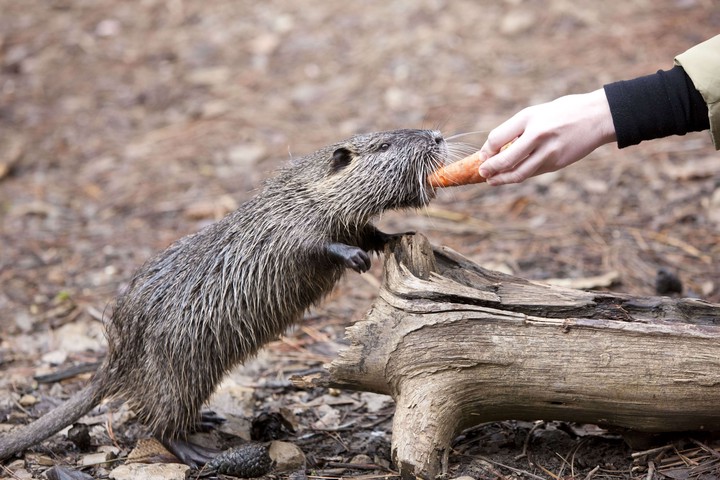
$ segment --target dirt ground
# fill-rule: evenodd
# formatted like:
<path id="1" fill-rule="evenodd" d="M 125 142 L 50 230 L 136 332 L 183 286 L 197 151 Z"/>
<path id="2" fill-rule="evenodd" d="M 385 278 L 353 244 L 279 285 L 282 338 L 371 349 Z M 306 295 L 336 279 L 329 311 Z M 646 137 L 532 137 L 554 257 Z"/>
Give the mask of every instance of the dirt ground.
<path id="1" fill-rule="evenodd" d="M 0 421 L 6 427 L 45 412 L 87 381 L 87 374 L 60 383 L 38 384 L 32 376 L 99 359 L 105 350 L 100 319 L 109 304 L 144 260 L 173 241 L 214 221 L 251 196 L 262 180 L 284 161 L 359 132 L 404 128 L 440 128 L 446 136 L 469 132 L 461 141 L 480 147 L 490 129 L 525 106 L 671 67 L 672 57 L 720 30 L 720 10 L 714 0 L 640 0 L 628 2 L 549 0 L 462 1 L 369 0 L 364 2 L 188 0 L 0 0 Z M 607 145 L 570 168 L 516 185 L 494 188 L 484 185 L 447 190 L 425 211 L 385 215 L 378 224 L 386 230 L 423 232 L 435 244 L 446 244 L 482 265 L 532 279 L 581 278 L 617 272 L 612 290 L 641 295 L 653 295 L 659 267 L 679 274 L 688 295 L 720 303 L 720 192 L 719 159 L 706 132 L 651 142 L 623 150 Z M 294 390 L 287 377 L 329 362 L 343 345 L 344 328 L 362 317 L 377 293 L 381 261 L 366 275 L 349 274 L 329 300 L 308 314 L 307 321 L 267 348 L 256 361 L 232 375 L 213 401 L 213 409 L 241 423 L 266 411 L 281 412 L 297 426 L 288 439 L 306 452 L 308 478 L 393 478 L 389 452 L 393 403 L 359 393 Z M 474 428 L 457 438 L 449 462 L 449 475 L 482 478 L 649 478 L 647 457 L 634 458 L 619 438 L 586 426 L 551 423 L 539 425 L 510 420 Z M 94 445 L 83 452 L 59 435 L 24 457 L 26 464 L 0 469 L 0 476 L 40 475 L 51 463 L 72 466 L 99 444 L 119 445 L 121 458 L 145 432 L 116 404 L 111 433 L 103 427 L 108 415 L 101 415 L 93 434 Z M 361 453 L 373 466 L 361 471 L 343 466 Z M 111 465 L 83 468 L 98 478 L 107 478 Z"/>

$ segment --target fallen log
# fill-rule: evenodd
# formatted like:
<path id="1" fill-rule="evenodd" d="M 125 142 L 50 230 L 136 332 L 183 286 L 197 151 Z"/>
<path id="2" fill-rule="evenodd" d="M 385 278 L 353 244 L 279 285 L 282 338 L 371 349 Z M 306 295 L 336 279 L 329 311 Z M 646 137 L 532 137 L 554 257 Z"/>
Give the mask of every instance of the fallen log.
<path id="1" fill-rule="evenodd" d="M 444 470 L 450 443 L 460 430 L 483 422 L 502 420 L 563 420 L 644 432 L 720 431 L 720 306 L 692 298 L 636 297 L 616 293 L 584 291 L 550 286 L 482 268 L 448 248 L 433 248 L 422 235 L 404 237 L 386 249 L 383 284 L 375 302 L 363 320 L 348 328 L 349 345 L 321 376 L 296 379 L 297 384 L 330 386 L 392 395 L 396 403 L 392 445 L 393 458 L 404 478 L 434 478 Z"/>

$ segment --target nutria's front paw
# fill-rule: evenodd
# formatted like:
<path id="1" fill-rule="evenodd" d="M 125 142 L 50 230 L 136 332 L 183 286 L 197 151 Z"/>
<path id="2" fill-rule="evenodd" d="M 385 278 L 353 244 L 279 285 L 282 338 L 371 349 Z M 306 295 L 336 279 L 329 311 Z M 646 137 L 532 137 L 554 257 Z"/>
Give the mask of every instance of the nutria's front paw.
<path id="1" fill-rule="evenodd" d="M 345 263 L 348 268 L 351 268 L 359 273 L 365 272 L 369 270 L 371 265 L 371 261 L 370 257 L 367 252 L 357 247 L 356 251 L 346 258 L 346 262 Z"/>
<path id="2" fill-rule="evenodd" d="M 340 243 L 332 243 L 327 245 L 327 251 L 331 256 L 342 263 L 345 267 L 350 268 L 360 273 L 366 272 L 370 269 L 371 263 L 370 257 L 367 252 L 360 248 Z"/>

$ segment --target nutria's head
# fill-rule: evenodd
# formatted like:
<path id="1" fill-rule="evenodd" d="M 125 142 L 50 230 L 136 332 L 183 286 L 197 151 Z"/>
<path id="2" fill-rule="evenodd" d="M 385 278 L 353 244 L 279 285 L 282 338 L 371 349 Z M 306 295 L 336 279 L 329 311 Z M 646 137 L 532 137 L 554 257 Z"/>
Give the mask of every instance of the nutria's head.
<path id="1" fill-rule="evenodd" d="M 434 197 L 434 191 L 427 183 L 427 176 L 444 163 L 448 153 L 446 142 L 439 131 L 407 129 L 358 135 L 322 149 L 297 161 L 293 169 L 301 168 L 304 174 L 312 171 L 311 176 L 303 175 L 302 182 L 311 181 L 296 187 L 308 190 L 325 205 L 330 205 L 337 209 L 340 216 L 349 220 L 355 218 L 366 220 L 386 210 L 423 207 Z"/>

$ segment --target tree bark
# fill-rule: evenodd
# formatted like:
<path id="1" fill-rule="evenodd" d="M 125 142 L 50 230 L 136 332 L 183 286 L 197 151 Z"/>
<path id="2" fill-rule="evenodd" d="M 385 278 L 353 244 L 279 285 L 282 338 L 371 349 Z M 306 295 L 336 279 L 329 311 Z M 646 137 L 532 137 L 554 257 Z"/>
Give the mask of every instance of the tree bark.
<path id="1" fill-rule="evenodd" d="M 404 478 L 434 478 L 443 468 L 450 443 L 458 431 L 479 423 L 500 420 L 564 420 L 645 432 L 670 432 L 720 429 L 720 306 L 693 299 L 674 299 L 663 297 L 634 297 L 615 293 L 583 291 L 550 286 L 487 270 L 447 248 L 433 248 L 422 235 L 404 237 L 386 249 L 383 284 L 378 297 L 364 319 L 347 330 L 351 343 L 328 368 L 326 375 L 305 382 L 389 394 L 396 400 L 392 445 L 393 457 Z"/>

